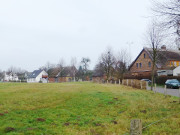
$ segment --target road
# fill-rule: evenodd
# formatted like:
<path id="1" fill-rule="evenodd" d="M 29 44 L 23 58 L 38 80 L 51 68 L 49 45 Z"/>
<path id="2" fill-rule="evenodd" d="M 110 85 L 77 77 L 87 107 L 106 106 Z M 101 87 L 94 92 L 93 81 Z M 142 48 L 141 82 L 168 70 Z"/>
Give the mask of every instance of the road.
<path id="1" fill-rule="evenodd" d="M 176 97 L 180 97 L 179 90 L 180 89 L 167 89 L 167 95 L 176 96 Z M 157 87 L 156 90 L 156 92 L 161 93 L 163 93 L 163 95 L 165 91 L 164 88 L 160 87 Z M 148 90 L 150 90 L 150 87 L 148 87 Z"/>

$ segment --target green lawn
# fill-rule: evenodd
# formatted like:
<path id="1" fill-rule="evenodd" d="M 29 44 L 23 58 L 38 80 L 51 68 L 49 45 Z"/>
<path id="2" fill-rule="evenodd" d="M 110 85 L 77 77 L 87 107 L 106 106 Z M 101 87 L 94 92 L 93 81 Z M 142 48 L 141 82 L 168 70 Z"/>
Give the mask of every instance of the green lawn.
<path id="1" fill-rule="evenodd" d="M 9 135 L 57 135 L 55 134 L 65 135 L 121 135 L 129 131 L 130 123 L 131 119 L 142 119 L 143 123 L 143 127 L 162 118 L 174 114 L 178 114 L 171 117 L 151 126 L 143 131 L 143 134 L 166 135 L 178 135 L 180 132 L 180 113 L 180 104 L 178 104 L 178 98 L 172 97 L 168 97 L 165 99 L 163 95 L 154 93 L 149 91 L 135 89 L 128 87 L 116 85 L 109 85 L 89 83 L 69 83 L 47 84 L 31 84 L 9 83 L 0 83 L 0 135 L 8 134 Z"/>

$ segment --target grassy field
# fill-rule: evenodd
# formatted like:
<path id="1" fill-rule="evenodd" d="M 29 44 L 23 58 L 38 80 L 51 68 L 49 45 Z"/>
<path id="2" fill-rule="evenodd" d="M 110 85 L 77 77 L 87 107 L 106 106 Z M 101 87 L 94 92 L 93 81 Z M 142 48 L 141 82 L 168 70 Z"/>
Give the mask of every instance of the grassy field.
<path id="1" fill-rule="evenodd" d="M 172 97 L 167 97 L 166 100 L 162 94 L 153 94 L 153 92 L 135 89 L 128 87 L 116 85 L 108 85 L 89 83 L 76 83 L 42 84 L 31 84 L 9 83 L 0 83 L 0 135 L 8 134 L 9 135 L 58 135 L 121 135 L 129 131 L 130 123 L 131 119 L 142 119 L 144 126 L 167 116 L 174 115 L 166 119 L 143 130 L 143 134 L 166 135 L 180 135 L 180 113 L 180 104 L 178 104 L 178 98 Z"/>

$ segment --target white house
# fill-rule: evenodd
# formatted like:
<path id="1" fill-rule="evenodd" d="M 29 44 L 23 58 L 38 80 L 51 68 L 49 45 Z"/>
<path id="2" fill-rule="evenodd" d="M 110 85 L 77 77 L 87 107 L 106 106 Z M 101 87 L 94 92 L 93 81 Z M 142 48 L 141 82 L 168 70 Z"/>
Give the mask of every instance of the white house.
<path id="1" fill-rule="evenodd" d="M 41 82 L 44 83 L 48 83 L 48 74 L 43 70 L 36 70 L 34 71 L 29 75 L 27 79 L 27 83 L 37 83 Z"/>
<path id="2" fill-rule="evenodd" d="M 13 81 L 18 81 L 19 80 L 17 74 L 12 72 L 8 73 L 8 75 L 5 71 L 4 76 L 3 82 L 4 81 L 8 81 L 6 82 Z"/>
<path id="3" fill-rule="evenodd" d="M 173 70 L 158 70 L 157 72 L 158 76 L 173 76 Z"/>
<path id="4" fill-rule="evenodd" d="M 173 71 L 173 76 L 180 76 L 180 66 L 176 67 Z"/>

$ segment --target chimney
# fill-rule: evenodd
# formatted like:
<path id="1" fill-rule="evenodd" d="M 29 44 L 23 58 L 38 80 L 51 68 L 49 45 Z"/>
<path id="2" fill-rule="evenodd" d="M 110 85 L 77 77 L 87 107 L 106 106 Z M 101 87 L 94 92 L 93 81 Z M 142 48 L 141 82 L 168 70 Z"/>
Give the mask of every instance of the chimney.
<path id="1" fill-rule="evenodd" d="M 161 47 L 162 50 L 166 50 L 166 46 L 164 45 L 162 46 Z"/>

